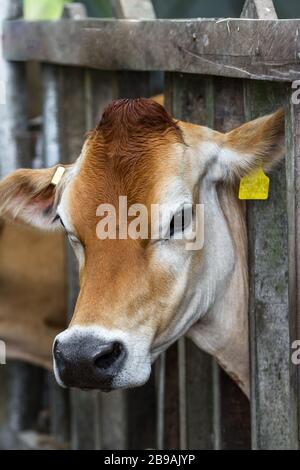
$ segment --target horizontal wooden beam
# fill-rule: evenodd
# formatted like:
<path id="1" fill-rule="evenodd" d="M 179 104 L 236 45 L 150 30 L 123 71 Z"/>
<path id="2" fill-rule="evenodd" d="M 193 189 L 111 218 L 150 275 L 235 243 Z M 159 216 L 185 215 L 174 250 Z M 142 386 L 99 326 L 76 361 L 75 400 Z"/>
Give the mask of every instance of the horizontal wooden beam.
<path id="1" fill-rule="evenodd" d="M 29 22 L 21 20 L 7 21 L 4 27 L 4 54 L 6 59 L 14 61 L 23 61 L 34 60 L 44 62 L 109 70 L 139 70 L 144 71 L 161 70 L 266 80 L 289 81 L 300 79 L 300 38 L 299 34 L 300 20 L 205 19 L 187 20 L 61 20 L 54 22 Z"/>

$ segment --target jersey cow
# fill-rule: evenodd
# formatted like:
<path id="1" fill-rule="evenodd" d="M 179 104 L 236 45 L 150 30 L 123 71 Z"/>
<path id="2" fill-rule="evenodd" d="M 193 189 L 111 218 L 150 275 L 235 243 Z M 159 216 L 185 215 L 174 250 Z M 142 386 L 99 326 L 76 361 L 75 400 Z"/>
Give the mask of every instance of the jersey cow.
<path id="1" fill-rule="evenodd" d="M 80 157 L 73 165 L 40 170 L 18 170 L 0 182 L 0 205 L 2 215 L 48 230 L 65 230 L 77 256 L 80 268 L 80 291 L 72 321 L 67 329 L 56 336 L 53 347 L 54 367 L 57 380 L 62 386 L 108 390 L 138 386 L 148 381 L 152 363 L 171 343 L 187 332 L 199 347 L 216 357 L 221 366 L 236 380 L 245 393 L 249 394 L 248 324 L 247 308 L 248 296 L 246 235 L 243 210 L 237 198 L 236 185 L 240 178 L 259 166 L 269 169 L 284 154 L 284 115 L 282 110 L 250 122 L 226 134 L 220 133 L 201 126 L 174 120 L 161 105 L 149 99 L 118 100 L 107 107 L 97 128 L 88 135 Z M 142 213 L 141 207 L 149 210 L 143 220 L 151 227 L 159 226 L 158 236 L 131 236 L 128 227 L 135 220 L 136 208 Z M 183 234 L 196 226 L 191 232 L 197 236 L 197 230 L 203 233 L 203 244 L 188 250 Z M 192 207 L 190 218 L 180 224 L 174 222 L 176 217 L 183 214 L 185 205 Z M 101 224 L 111 228 L 114 236 L 99 234 Z M 121 217 L 121 199 L 125 197 L 129 210 Z M 196 220 L 198 212 L 194 210 L 200 203 L 203 207 L 202 216 Z M 115 209 L 115 218 L 108 214 L 111 207 Z M 152 211 L 154 205 L 165 210 Z"/>

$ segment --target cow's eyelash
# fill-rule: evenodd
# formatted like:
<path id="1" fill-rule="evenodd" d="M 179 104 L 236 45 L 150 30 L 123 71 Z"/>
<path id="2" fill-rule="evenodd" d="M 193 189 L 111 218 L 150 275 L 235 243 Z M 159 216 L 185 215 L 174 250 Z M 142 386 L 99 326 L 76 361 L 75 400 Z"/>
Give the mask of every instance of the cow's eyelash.
<path id="1" fill-rule="evenodd" d="M 66 228 L 60 216 L 57 214 L 53 220 L 53 223 L 57 221 L 59 221 L 65 230 L 66 230 Z"/>
<path id="2" fill-rule="evenodd" d="M 57 214 L 53 221 L 53 222 L 58 221 L 60 222 L 66 233 L 71 243 L 79 244 L 83 245 L 79 239 L 72 233 L 69 232 L 66 228 L 60 216 Z"/>

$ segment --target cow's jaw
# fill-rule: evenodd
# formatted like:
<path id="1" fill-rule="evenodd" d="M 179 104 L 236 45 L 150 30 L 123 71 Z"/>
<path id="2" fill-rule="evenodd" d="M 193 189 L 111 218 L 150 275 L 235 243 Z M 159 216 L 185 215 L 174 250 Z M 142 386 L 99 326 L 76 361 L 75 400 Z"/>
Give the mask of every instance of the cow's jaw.
<path id="1" fill-rule="evenodd" d="M 216 185 L 205 178 L 200 186 L 200 200 L 204 205 L 204 244 L 202 252 L 201 263 L 197 266 L 191 267 L 188 274 L 187 289 L 181 302 L 176 314 L 173 319 L 168 328 L 160 338 L 156 341 L 152 350 L 152 355 L 155 358 L 171 344 L 190 329 L 197 322 L 206 321 L 206 317 L 211 311 L 217 302 L 222 301 L 228 287 L 234 269 L 235 261 L 235 255 L 233 243 L 226 220 L 219 203 L 217 192 Z"/>

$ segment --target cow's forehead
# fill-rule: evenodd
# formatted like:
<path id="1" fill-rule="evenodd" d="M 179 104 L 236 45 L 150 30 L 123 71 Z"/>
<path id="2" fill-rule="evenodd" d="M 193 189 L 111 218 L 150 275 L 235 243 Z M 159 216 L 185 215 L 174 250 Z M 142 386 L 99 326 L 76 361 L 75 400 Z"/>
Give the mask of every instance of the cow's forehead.
<path id="1" fill-rule="evenodd" d="M 185 146 L 181 130 L 177 124 L 160 105 L 149 100 L 123 100 L 110 106 L 105 112 L 99 125 L 88 137 L 83 150 L 77 174 L 70 185 L 68 198 L 70 215 L 75 226 L 82 224 L 82 217 L 94 224 L 97 207 L 101 204 L 109 203 L 118 206 L 119 196 L 127 196 L 129 205 L 139 203 L 147 205 L 157 202 L 157 191 L 162 189 L 165 183 L 180 173 Z"/>

